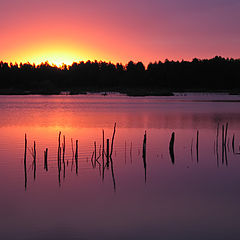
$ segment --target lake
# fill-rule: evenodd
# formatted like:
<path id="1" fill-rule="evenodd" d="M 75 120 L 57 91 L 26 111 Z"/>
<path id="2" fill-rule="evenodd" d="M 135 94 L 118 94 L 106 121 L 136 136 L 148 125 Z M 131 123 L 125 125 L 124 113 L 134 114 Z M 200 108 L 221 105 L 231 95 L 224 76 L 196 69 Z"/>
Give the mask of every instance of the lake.
<path id="1" fill-rule="evenodd" d="M 176 240 L 185 239 L 238 240 L 240 234 L 240 97 L 221 94 L 178 94 L 172 97 L 129 97 L 116 94 L 104 96 L 99 94 L 73 96 L 0 96 L 0 125 L 1 129 L 0 140 L 0 239 L 10 240 L 57 239 L 99 239 L 161 239 Z M 116 122 L 115 135 L 113 134 Z"/>

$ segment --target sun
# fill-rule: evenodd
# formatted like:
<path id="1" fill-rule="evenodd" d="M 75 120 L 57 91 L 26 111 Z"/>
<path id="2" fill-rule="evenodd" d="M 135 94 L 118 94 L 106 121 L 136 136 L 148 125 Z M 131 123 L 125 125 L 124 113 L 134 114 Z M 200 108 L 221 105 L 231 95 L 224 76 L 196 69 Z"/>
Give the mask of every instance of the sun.
<path id="1" fill-rule="evenodd" d="M 39 64 L 47 62 L 52 65 L 56 65 L 57 67 L 61 67 L 63 64 L 70 65 L 74 62 L 86 61 L 88 60 L 86 56 L 87 56 L 86 50 L 82 48 L 77 48 L 69 44 L 65 44 L 50 43 L 46 44 L 35 44 L 31 46 L 28 46 L 25 50 L 18 54 L 18 59 L 16 59 L 16 62 L 30 62 L 28 63 L 39 65 Z"/>
<path id="2" fill-rule="evenodd" d="M 102 57 L 104 55 L 101 50 L 95 48 L 86 44 L 75 44 L 71 42 L 63 41 L 60 42 L 56 41 L 42 41 L 38 41 L 30 44 L 23 47 L 17 51 L 12 51 L 14 52 L 9 53 L 9 61 L 15 63 L 28 63 L 38 65 L 42 63 L 48 62 L 50 65 L 54 65 L 58 67 L 62 67 L 64 63 L 69 66 L 74 62 L 79 62 L 83 61 L 85 62 L 89 60 L 92 61 L 98 60 L 99 61 L 109 61 L 108 58 Z"/>
<path id="3" fill-rule="evenodd" d="M 63 64 L 70 65 L 74 62 L 85 61 L 85 58 L 72 51 L 65 49 L 58 49 L 52 50 L 48 49 L 48 50 L 42 52 L 38 54 L 36 54 L 30 57 L 30 62 L 37 64 L 48 61 L 50 65 L 55 65 L 59 67 L 63 65 Z"/>
<path id="4" fill-rule="evenodd" d="M 57 52 L 52 52 L 44 53 L 40 55 L 36 56 L 33 56 L 30 61 L 36 64 L 40 64 L 40 63 L 48 61 L 50 65 L 55 65 L 59 67 L 63 65 L 63 64 L 70 65 L 74 62 L 78 62 L 83 60 L 81 57 L 75 56 L 70 53 L 68 53 L 59 51 Z"/>

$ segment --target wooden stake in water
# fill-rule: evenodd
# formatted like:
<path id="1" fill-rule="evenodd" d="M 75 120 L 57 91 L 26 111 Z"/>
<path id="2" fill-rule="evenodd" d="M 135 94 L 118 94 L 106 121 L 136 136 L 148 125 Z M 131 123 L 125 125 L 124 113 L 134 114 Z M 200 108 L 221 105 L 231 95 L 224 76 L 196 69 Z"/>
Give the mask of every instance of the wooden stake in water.
<path id="1" fill-rule="evenodd" d="M 224 144 L 225 158 L 226 166 L 228 166 L 227 150 L 227 141 L 228 127 L 228 121 L 226 124 L 225 133 Z"/>
<path id="2" fill-rule="evenodd" d="M 94 164 L 93 160 L 94 154 L 94 150 L 91 157 L 91 163 L 94 170 Z"/>
<path id="3" fill-rule="evenodd" d="M 48 154 L 48 148 L 46 148 L 46 150 L 44 152 L 44 168 L 47 172 L 48 170 L 48 164 L 47 160 Z"/>
<path id="4" fill-rule="evenodd" d="M 106 163 L 108 169 L 109 165 L 109 156 L 110 158 L 109 149 L 109 139 L 107 139 L 107 156 L 106 154 L 107 160 L 107 165 Z"/>
<path id="5" fill-rule="evenodd" d="M 175 136 L 175 132 L 173 132 L 171 138 L 169 145 L 169 151 L 172 164 L 174 165 L 175 163 L 174 148 Z"/>
<path id="6" fill-rule="evenodd" d="M 62 156 L 63 164 L 65 164 L 65 136 L 63 136 L 63 142 L 62 147 L 63 151 Z"/>
<path id="7" fill-rule="evenodd" d="M 147 135 L 146 131 L 145 131 L 143 143 L 143 151 L 142 155 L 144 167 L 144 174 L 145 184 L 147 181 L 147 169 L 146 154 L 146 149 Z"/>
<path id="8" fill-rule="evenodd" d="M 74 151 L 73 140 L 71 137 L 71 141 L 72 153 L 72 158 L 71 171 L 72 171 L 74 163 Z"/>
<path id="9" fill-rule="evenodd" d="M 59 188 L 61 185 L 61 147 L 58 147 L 58 176 Z"/>
<path id="10" fill-rule="evenodd" d="M 103 145 L 102 150 L 102 181 L 104 181 L 105 167 L 104 154 L 105 154 L 104 145 L 104 140 L 105 142 L 104 137 L 104 129 L 102 132 L 103 136 L 103 140 L 102 145 Z"/>
<path id="11" fill-rule="evenodd" d="M 76 140 L 76 147 L 75 158 L 76 170 L 76 174 L 78 174 L 78 140 Z"/>
<path id="12" fill-rule="evenodd" d="M 235 152 L 235 134 L 233 134 L 232 141 L 232 150 L 234 154 Z"/>
<path id="13" fill-rule="evenodd" d="M 94 159 L 95 157 L 94 162 L 94 167 L 96 167 L 97 156 L 96 153 L 96 140 L 94 143 Z"/>
<path id="14" fill-rule="evenodd" d="M 217 128 L 216 143 L 216 150 L 217 162 L 217 166 L 219 166 L 219 152 L 218 148 L 219 144 L 219 129 L 220 125 L 218 122 Z"/>
<path id="15" fill-rule="evenodd" d="M 27 154 L 27 136 L 25 133 L 25 144 L 24 159 L 24 168 L 25 182 L 25 191 L 27 187 L 27 166 L 26 162 Z"/>
<path id="16" fill-rule="evenodd" d="M 222 164 L 224 164 L 224 153 L 225 149 L 224 142 L 224 125 L 222 125 Z"/>
<path id="17" fill-rule="evenodd" d="M 105 141 L 104 130 L 102 130 L 102 156 L 104 159 L 105 148 L 104 150 L 105 145 Z"/>
<path id="18" fill-rule="evenodd" d="M 61 132 L 59 132 L 58 145 L 58 168 L 60 172 L 61 170 Z"/>
<path id="19" fill-rule="evenodd" d="M 34 181 L 36 178 L 36 143 L 34 140 L 34 144 L 33 155 L 34 161 L 33 159 L 34 171 Z"/>
<path id="20" fill-rule="evenodd" d="M 62 154 L 63 166 L 64 169 L 63 176 L 65 180 L 65 136 L 63 136 L 63 147 L 62 145 L 63 152 Z"/>
<path id="21" fill-rule="evenodd" d="M 114 141 L 116 130 L 116 122 L 114 125 L 114 129 L 112 138 L 111 149 L 110 155 L 112 158 L 113 149 L 114 145 Z"/>

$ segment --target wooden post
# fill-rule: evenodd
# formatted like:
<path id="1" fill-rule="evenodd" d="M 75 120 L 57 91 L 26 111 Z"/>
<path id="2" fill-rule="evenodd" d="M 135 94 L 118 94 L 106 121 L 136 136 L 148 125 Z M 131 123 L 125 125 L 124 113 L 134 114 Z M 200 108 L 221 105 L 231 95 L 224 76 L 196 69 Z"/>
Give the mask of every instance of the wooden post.
<path id="1" fill-rule="evenodd" d="M 62 149 L 63 147 L 63 153 L 62 157 L 63 161 L 63 164 L 65 164 L 65 136 L 63 136 L 63 144 Z"/>
<path id="2" fill-rule="evenodd" d="M 76 174 L 78 174 L 78 140 L 76 140 L 76 147 L 75 158 L 76 170 Z"/>
<path id="3" fill-rule="evenodd" d="M 146 146 L 147 136 L 146 131 L 145 131 L 143 143 L 143 151 L 142 155 L 144 167 L 144 174 L 145 184 L 147 181 L 147 170 L 146 155 Z"/>
<path id="4" fill-rule="evenodd" d="M 71 137 L 71 141 L 72 153 L 72 158 L 71 171 L 72 171 L 74 163 L 74 151 L 73 140 Z"/>
<path id="5" fill-rule="evenodd" d="M 96 141 L 94 141 L 94 167 L 96 167 L 96 162 L 97 158 L 96 153 Z"/>
<path id="6" fill-rule="evenodd" d="M 104 152 L 105 150 L 104 148 L 105 144 L 104 146 L 105 142 L 104 138 L 105 138 L 104 134 L 104 130 L 102 130 L 102 138 L 103 136 L 102 141 L 102 156 L 104 159 Z"/>
<path id="7" fill-rule="evenodd" d="M 104 145 L 104 140 L 105 142 L 104 137 L 104 130 L 102 130 L 103 138 L 103 139 L 102 146 L 103 144 L 102 151 L 102 181 L 104 181 L 105 167 L 104 154 L 105 154 Z"/>
<path id="8" fill-rule="evenodd" d="M 109 156 L 110 158 L 109 151 L 109 139 L 107 139 L 107 167 L 109 167 Z"/>
<path id="9" fill-rule="evenodd" d="M 62 155 L 63 163 L 63 167 L 64 169 L 63 176 L 65 180 L 65 134 L 63 137 L 63 146 L 62 147 L 63 151 Z"/>
<path id="10" fill-rule="evenodd" d="M 34 171 L 34 181 L 36 178 L 36 143 L 34 140 L 34 144 L 33 155 L 34 161 L 33 159 Z"/>
<path id="11" fill-rule="evenodd" d="M 224 142 L 224 125 L 222 125 L 222 164 L 224 164 L 224 153 L 225 149 Z"/>
<path id="12" fill-rule="evenodd" d="M 61 132 L 59 132 L 58 145 L 58 166 L 60 172 L 61 170 Z"/>
<path id="13" fill-rule="evenodd" d="M 197 135 L 196 146 L 197 158 L 197 162 L 199 162 L 199 132 L 197 129 Z"/>
<path id="14" fill-rule="evenodd" d="M 227 150 L 227 143 L 228 145 L 227 141 L 228 127 L 228 123 L 227 121 L 225 131 L 224 145 L 225 157 L 225 161 L 227 167 L 228 165 Z"/>
<path id="15" fill-rule="evenodd" d="M 48 170 L 48 164 L 47 160 L 48 152 L 48 148 L 46 148 L 46 150 L 44 152 L 44 168 L 47 172 Z"/>
<path id="16" fill-rule="evenodd" d="M 219 139 L 219 125 L 220 127 L 219 122 L 217 128 L 216 142 L 216 152 L 218 157 L 218 147 L 219 143 L 218 145 Z"/>
<path id="17" fill-rule="evenodd" d="M 233 134 L 232 141 L 232 148 L 234 154 L 235 152 L 235 134 Z"/>
<path id="18" fill-rule="evenodd" d="M 24 168 L 25 182 L 25 191 L 27 187 L 27 166 L 26 162 L 27 154 L 27 136 L 25 133 L 25 144 L 24 159 Z"/>
<path id="19" fill-rule="evenodd" d="M 171 138 L 169 145 L 169 151 L 172 164 L 174 165 L 175 163 L 174 148 L 175 136 L 175 132 L 173 132 Z"/>
<path id="20" fill-rule="evenodd" d="M 112 138 L 111 149 L 110 155 L 112 158 L 113 149 L 114 141 L 116 130 L 116 122 L 114 125 L 114 129 Z"/>

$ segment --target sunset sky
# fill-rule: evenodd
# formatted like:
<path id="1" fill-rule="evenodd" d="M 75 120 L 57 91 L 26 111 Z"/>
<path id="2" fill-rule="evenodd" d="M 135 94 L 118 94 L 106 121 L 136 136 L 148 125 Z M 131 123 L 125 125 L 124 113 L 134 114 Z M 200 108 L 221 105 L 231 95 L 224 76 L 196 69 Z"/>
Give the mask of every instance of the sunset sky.
<path id="1" fill-rule="evenodd" d="M 129 60 L 142 61 L 146 64 L 153 61 L 163 60 L 167 58 L 171 60 L 190 60 L 195 57 L 202 58 L 209 58 L 219 55 L 226 57 L 240 58 L 240 0 L 234 0 L 106 0 L 6 0 L 0 0 L 0 14 L 1 18 L 0 25 L 0 60 L 11 62 L 31 62 L 39 63 L 47 60 L 51 63 L 59 64 L 63 63 L 70 64 L 74 61 L 99 60 L 127 63 Z"/>

